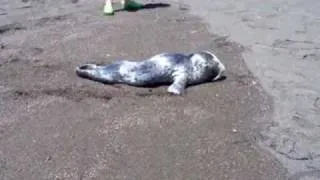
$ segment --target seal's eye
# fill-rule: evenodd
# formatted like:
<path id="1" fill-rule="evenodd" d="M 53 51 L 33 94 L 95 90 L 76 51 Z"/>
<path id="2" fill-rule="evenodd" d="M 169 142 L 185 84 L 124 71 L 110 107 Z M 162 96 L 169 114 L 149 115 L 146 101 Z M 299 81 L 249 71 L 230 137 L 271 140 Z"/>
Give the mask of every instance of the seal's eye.
<path id="1" fill-rule="evenodd" d="M 218 68 L 214 68 L 211 73 L 212 73 L 212 78 L 216 78 L 219 74 L 219 69 Z"/>

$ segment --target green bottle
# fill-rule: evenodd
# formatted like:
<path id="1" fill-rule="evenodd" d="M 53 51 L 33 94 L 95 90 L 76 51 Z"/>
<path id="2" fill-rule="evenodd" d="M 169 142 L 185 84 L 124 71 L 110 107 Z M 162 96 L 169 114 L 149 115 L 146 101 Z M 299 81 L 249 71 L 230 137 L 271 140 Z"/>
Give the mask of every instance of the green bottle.
<path id="1" fill-rule="evenodd" d="M 123 3 L 123 9 L 128 11 L 137 10 L 144 8 L 144 5 L 133 0 L 125 0 L 121 2 Z"/>
<path id="2" fill-rule="evenodd" d="M 106 0 L 105 3 L 103 11 L 104 15 L 114 15 L 114 12 L 120 10 L 134 11 L 137 10 L 144 8 L 144 5 L 133 0 L 122 0 L 121 3 L 112 2 L 112 0 Z"/>

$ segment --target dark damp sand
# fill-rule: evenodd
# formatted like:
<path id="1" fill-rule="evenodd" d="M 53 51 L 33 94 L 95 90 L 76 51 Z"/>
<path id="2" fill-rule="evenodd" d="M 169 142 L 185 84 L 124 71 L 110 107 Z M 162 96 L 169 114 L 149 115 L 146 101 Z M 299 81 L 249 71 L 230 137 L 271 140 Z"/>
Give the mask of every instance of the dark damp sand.
<path id="1" fill-rule="evenodd" d="M 199 18 L 189 15 L 186 9 L 169 0 L 171 7 L 144 10 L 133 13 L 122 12 L 113 17 L 101 16 L 101 6 L 104 2 L 92 1 L 26 1 L 0 0 L 0 36 L 1 40 L 0 65 L 0 179 L 140 179 L 152 180 L 159 179 L 211 179 L 268 180 L 285 179 L 286 172 L 273 156 L 258 147 L 260 128 L 271 123 L 271 119 L 260 118 L 271 110 L 271 100 L 247 68 L 241 56 L 244 48 L 219 36 L 209 33 L 206 25 Z M 84 63 L 105 63 L 124 58 L 145 58 L 161 52 L 188 52 L 205 49 L 214 51 L 227 67 L 227 80 L 190 87 L 183 97 L 169 96 L 166 92 L 166 87 L 154 88 L 136 88 L 123 85 L 109 86 L 82 79 L 75 75 L 74 68 Z"/>
<path id="2" fill-rule="evenodd" d="M 262 131 L 263 139 L 261 139 L 261 145 L 267 148 L 278 157 L 288 170 L 293 179 L 320 179 L 320 80 L 319 82 L 320 75 L 319 71 L 320 67 L 320 1 L 314 0 L 306 1 L 300 0 L 258 1 L 249 0 L 239 1 L 230 0 L 222 1 L 210 1 L 202 0 L 196 1 L 185 0 L 180 1 L 191 4 L 193 14 L 201 15 L 210 25 L 211 31 L 222 36 L 227 36 L 228 39 L 242 44 L 246 50 L 243 55 L 247 65 L 262 85 L 273 98 L 273 111 L 271 111 L 268 118 L 272 118 L 274 122 L 270 127 Z"/>

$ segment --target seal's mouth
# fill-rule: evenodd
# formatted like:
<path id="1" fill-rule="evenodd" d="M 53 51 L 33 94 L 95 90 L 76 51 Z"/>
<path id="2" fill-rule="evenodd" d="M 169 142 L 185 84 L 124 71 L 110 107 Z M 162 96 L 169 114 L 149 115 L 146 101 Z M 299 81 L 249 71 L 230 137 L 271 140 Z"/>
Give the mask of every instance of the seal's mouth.
<path id="1" fill-rule="evenodd" d="M 218 62 L 218 66 L 219 72 L 217 76 L 213 79 L 215 81 L 225 78 L 225 73 L 226 69 L 224 65 L 219 61 Z"/>

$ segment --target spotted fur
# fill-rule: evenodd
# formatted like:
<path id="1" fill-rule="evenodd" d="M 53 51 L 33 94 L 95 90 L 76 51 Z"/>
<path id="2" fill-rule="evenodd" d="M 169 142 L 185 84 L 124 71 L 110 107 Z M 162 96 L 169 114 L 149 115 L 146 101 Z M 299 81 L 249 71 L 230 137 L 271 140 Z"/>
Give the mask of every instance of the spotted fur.
<path id="1" fill-rule="evenodd" d="M 187 55 L 179 53 L 164 53 L 156 55 L 144 61 L 131 61 L 125 60 L 119 61 L 106 65 L 87 64 L 77 67 L 76 70 L 77 75 L 84 78 L 103 83 L 108 84 L 122 83 L 134 86 L 142 87 L 143 86 L 150 86 L 162 84 L 170 84 L 167 92 L 178 95 L 184 92 L 186 86 L 198 84 L 213 80 L 214 81 L 219 79 L 225 71 L 225 67 L 217 57 L 213 53 L 206 51 L 202 51 Z"/>

